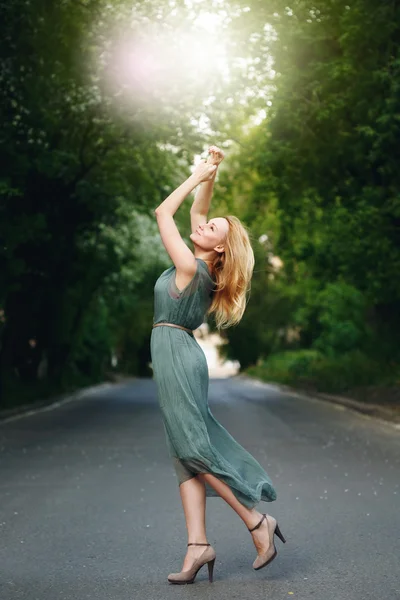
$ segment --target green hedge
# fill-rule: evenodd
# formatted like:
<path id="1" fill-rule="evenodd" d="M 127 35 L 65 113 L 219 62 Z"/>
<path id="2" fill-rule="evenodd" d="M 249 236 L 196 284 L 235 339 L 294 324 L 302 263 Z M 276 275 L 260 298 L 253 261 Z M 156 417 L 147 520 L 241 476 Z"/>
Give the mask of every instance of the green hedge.
<path id="1" fill-rule="evenodd" d="M 353 387 L 370 385 L 394 383 L 398 382 L 400 369 L 399 365 L 381 363 L 368 357 L 360 351 L 352 351 L 335 358 L 327 357 L 314 350 L 301 350 L 296 352 L 290 351 L 272 355 L 266 360 L 261 362 L 256 366 L 247 369 L 246 373 L 256 376 L 265 381 L 276 382 L 313 388 L 319 391 L 338 393 L 343 392 Z"/>

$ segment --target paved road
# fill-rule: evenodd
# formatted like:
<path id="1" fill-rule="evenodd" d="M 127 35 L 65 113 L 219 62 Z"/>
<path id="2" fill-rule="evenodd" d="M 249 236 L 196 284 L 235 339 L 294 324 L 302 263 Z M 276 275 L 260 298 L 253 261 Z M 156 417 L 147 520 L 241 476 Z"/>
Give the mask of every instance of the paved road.
<path id="1" fill-rule="evenodd" d="M 210 381 L 210 407 L 217 418 L 265 466 L 277 488 L 278 500 L 272 504 L 260 503 L 258 508 L 275 515 L 288 542 L 284 545 L 277 539 L 278 556 L 272 564 L 258 572 L 251 569 L 256 552 L 245 526 L 221 498 L 208 498 L 207 521 L 209 540 L 217 551 L 213 585 L 208 582 L 206 568 L 201 569 L 193 586 L 173 586 L 166 581 L 167 573 L 180 570 L 186 546 L 186 532 L 177 484 L 166 450 L 154 381 L 141 379 L 127 385 L 107 386 L 63 405 L 0 424 L 0 600 L 162 600 L 172 598 L 219 599 L 392 600 L 400 597 L 400 516 L 400 434 L 394 428 L 337 406 L 284 393 L 271 386 L 251 380 L 235 378 Z"/>

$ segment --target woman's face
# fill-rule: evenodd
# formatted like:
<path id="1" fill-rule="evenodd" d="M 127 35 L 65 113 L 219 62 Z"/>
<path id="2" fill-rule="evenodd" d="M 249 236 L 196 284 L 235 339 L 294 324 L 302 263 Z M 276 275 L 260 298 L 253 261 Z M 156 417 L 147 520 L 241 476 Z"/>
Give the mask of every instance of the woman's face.
<path id="1" fill-rule="evenodd" d="M 224 249 L 223 241 L 224 241 L 229 230 L 229 222 L 224 217 L 217 217 L 210 220 L 205 224 L 199 225 L 195 232 L 190 235 L 190 238 L 196 245 L 205 250 L 215 250 L 221 253 Z"/>

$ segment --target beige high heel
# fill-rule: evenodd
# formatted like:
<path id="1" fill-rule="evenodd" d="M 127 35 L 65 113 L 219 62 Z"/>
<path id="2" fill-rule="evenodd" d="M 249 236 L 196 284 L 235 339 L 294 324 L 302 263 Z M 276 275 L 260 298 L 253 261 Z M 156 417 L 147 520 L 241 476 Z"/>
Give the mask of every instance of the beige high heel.
<path id="1" fill-rule="evenodd" d="M 190 570 L 179 572 L 181 573 L 171 573 L 168 577 L 168 582 L 175 584 L 188 584 L 193 583 L 200 568 L 206 564 L 208 565 L 209 582 L 213 582 L 213 572 L 216 555 L 215 551 L 209 543 L 188 543 L 187 545 L 207 546 L 207 547 L 198 559 L 196 559 Z"/>
<path id="2" fill-rule="evenodd" d="M 283 543 L 286 543 L 286 540 L 281 532 L 277 522 L 273 517 L 269 515 L 269 521 L 267 517 L 267 514 L 263 514 L 262 518 L 256 526 L 251 529 L 247 529 L 251 532 L 260 527 L 264 519 L 266 519 L 269 534 L 270 544 L 268 549 L 264 554 L 258 555 L 253 564 L 253 569 L 258 570 L 264 567 L 270 563 L 277 555 L 277 551 L 274 542 L 274 536 L 275 534 L 281 539 Z"/>

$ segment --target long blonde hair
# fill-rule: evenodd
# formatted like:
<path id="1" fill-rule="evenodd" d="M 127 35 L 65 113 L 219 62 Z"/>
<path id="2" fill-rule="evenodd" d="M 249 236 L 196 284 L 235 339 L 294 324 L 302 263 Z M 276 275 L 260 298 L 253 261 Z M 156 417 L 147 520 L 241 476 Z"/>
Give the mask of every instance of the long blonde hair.
<path id="1" fill-rule="evenodd" d="M 217 328 L 222 329 L 235 325 L 241 320 L 245 310 L 251 286 L 251 280 L 255 262 L 254 255 L 247 229 L 236 216 L 226 216 L 229 226 L 229 230 L 224 241 L 225 251 L 217 256 L 213 263 L 213 271 L 216 282 L 216 289 L 211 306 L 207 312 L 209 314 L 213 313 Z"/>

